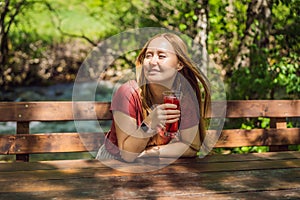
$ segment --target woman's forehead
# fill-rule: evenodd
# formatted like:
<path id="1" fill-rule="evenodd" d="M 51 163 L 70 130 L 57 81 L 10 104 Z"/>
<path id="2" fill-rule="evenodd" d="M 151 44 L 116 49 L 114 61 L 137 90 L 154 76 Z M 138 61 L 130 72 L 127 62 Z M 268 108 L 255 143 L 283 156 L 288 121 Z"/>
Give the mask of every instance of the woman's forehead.
<path id="1" fill-rule="evenodd" d="M 150 51 L 159 51 L 171 53 L 175 53 L 175 51 L 173 47 L 168 40 L 162 37 L 158 37 L 158 38 L 153 39 L 149 44 L 147 48 L 147 52 Z"/>

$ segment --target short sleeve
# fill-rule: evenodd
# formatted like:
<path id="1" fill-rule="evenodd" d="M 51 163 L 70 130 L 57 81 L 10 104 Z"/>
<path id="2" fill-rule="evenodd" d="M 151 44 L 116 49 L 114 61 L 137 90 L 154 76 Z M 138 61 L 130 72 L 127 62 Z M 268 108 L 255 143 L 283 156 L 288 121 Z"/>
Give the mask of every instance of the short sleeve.
<path id="1" fill-rule="evenodd" d="M 139 112 L 140 108 L 140 98 L 139 96 L 137 83 L 133 81 L 129 81 L 122 85 L 118 88 L 113 96 L 113 97 L 111 105 L 111 110 L 114 111 L 120 111 L 136 119 L 137 119 L 137 112 Z"/>

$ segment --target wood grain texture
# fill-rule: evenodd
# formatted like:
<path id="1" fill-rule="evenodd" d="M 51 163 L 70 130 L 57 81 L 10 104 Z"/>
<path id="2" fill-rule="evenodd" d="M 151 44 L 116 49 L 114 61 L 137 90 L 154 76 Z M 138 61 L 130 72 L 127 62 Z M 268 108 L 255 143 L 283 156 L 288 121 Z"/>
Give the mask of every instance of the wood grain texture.
<path id="1" fill-rule="evenodd" d="M 70 161 L 47 161 L 35 163 L 8 163 L 0 165 L 0 198 L 9 199 L 76 199 L 210 199 L 214 200 L 225 199 L 296 199 L 300 198 L 300 152 L 279 152 L 277 153 L 267 153 L 247 155 L 228 155 L 208 156 L 203 159 L 180 159 L 168 166 L 156 171 L 143 173 L 128 173 L 119 171 L 112 169 L 97 161 L 82 160 Z M 133 163 L 130 167 L 147 167 L 145 163 Z"/>
<path id="2" fill-rule="evenodd" d="M 253 146 L 260 146 L 281 145 L 285 145 L 300 144 L 300 128 L 287 128 L 285 129 L 259 129 L 245 130 L 239 129 L 223 130 L 215 147 L 232 147 Z M 211 131 L 212 134 L 215 131 Z"/>
<path id="3" fill-rule="evenodd" d="M 300 100 L 238 100 L 232 101 L 227 101 L 227 105 L 226 116 L 228 118 L 253 117 L 295 117 L 299 116 L 300 112 Z"/>
<path id="4" fill-rule="evenodd" d="M 55 121 L 60 120 L 64 121 L 77 119 L 78 120 L 89 120 L 98 119 L 109 120 L 113 117 L 109 111 L 110 103 L 108 102 L 86 102 L 82 101 L 74 102 L 66 101 L 54 102 L 48 101 L 50 102 L 0 102 L 0 117 L 0 121 Z M 271 100 L 273 101 L 265 100 L 234 100 L 236 101 L 218 102 L 212 102 L 213 112 L 208 115 L 208 117 L 225 117 L 229 118 L 252 117 L 296 117 L 300 115 L 300 100 Z"/>
<path id="5" fill-rule="evenodd" d="M 103 141 L 105 133 L 44 133 L 42 134 L 28 134 L 6 135 L 0 135 L 0 154 L 17 154 L 48 153 L 71 152 L 77 152 L 94 151 L 98 150 Z M 261 129 L 243 130 L 237 129 L 227 130 L 223 130 L 216 144 L 213 144 L 214 147 L 231 147 L 254 146 L 286 145 L 296 144 L 300 144 L 300 128 L 289 128 L 287 129 Z M 213 135 L 217 133 L 214 131 L 209 131 L 208 135 Z"/>
<path id="6" fill-rule="evenodd" d="M 29 134 L 7 135 L 0 135 L 0 154 L 21 154 L 30 153 L 28 154 L 37 153 L 49 153 L 72 152 L 83 152 L 95 150 L 99 149 L 100 145 L 103 143 L 104 133 L 48 133 L 50 134 L 44 133 L 46 134 Z"/>
<path id="7" fill-rule="evenodd" d="M 0 121 L 67 121 L 76 119 L 77 120 L 94 120 L 98 119 L 107 120 L 111 120 L 112 116 L 109 110 L 110 106 L 110 102 L 81 102 L 59 101 L 54 102 L 48 101 L 50 102 L 0 102 L 0 112 L 3 113 L 0 117 Z"/>

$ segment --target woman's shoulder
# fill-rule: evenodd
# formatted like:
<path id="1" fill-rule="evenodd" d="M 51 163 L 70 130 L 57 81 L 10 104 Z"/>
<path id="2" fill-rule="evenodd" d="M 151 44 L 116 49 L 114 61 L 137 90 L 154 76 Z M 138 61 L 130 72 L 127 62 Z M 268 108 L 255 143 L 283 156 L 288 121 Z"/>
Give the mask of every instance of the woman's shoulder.
<path id="1" fill-rule="evenodd" d="M 139 106 L 140 98 L 139 88 L 137 83 L 134 81 L 128 81 L 120 86 L 114 94 L 111 103 L 111 110 L 117 110 L 122 112 L 131 116 L 133 116 L 132 112 L 133 113 L 135 113 L 136 107 Z"/>
<path id="2" fill-rule="evenodd" d="M 121 85 L 124 86 L 122 87 L 133 89 L 138 89 L 138 87 L 139 89 L 138 84 L 136 80 L 130 80 Z"/>
<path id="3" fill-rule="evenodd" d="M 116 96 L 116 94 L 118 95 L 131 96 L 133 94 L 138 94 L 139 88 L 139 87 L 136 81 L 134 80 L 129 80 L 118 87 L 115 93 Z"/>

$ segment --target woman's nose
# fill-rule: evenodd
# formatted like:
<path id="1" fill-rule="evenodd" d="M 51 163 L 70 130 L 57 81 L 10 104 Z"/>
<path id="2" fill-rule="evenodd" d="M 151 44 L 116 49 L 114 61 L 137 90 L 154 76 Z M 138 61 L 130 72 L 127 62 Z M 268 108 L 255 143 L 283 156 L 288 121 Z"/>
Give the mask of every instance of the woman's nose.
<path id="1" fill-rule="evenodd" d="M 151 58 L 150 63 L 152 65 L 156 65 L 158 61 L 158 56 L 155 55 Z"/>

